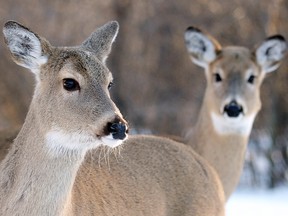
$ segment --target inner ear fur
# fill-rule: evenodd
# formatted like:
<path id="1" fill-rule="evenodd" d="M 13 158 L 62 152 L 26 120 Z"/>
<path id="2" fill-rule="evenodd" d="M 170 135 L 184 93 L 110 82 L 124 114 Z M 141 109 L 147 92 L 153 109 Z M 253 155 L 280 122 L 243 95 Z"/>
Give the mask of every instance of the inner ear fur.
<path id="1" fill-rule="evenodd" d="M 184 36 L 187 49 L 194 63 L 202 67 L 207 67 L 211 62 L 215 60 L 217 56 L 221 51 L 221 46 L 219 42 L 214 38 L 208 34 L 203 32 L 203 31 L 196 27 L 191 26 L 187 28 L 187 29 Z"/>
<path id="2" fill-rule="evenodd" d="M 39 36 L 26 27 L 14 21 L 8 21 L 4 26 L 3 30 L 4 38 L 6 44 L 11 54 L 13 59 L 17 64 L 30 69 L 32 72 L 36 73 L 40 67 L 42 65 L 46 63 L 48 58 L 50 48 L 50 44 L 43 38 Z"/>
<path id="3" fill-rule="evenodd" d="M 286 56 L 287 52 L 287 44 L 285 38 L 281 35 L 275 35 L 270 37 L 269 37 L 263 42 L 253 51 L 256 61 L 261 67 L 263 71 L 268 73 L 269 72 L 275 71 L 280 65 L 282 59 Z"/>

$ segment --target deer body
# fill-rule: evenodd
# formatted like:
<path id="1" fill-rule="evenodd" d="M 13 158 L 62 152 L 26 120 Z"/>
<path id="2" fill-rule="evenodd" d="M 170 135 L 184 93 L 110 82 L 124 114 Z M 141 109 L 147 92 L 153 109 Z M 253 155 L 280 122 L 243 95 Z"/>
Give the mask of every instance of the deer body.
<path id="1" fill-rule="evenodd" d="M 260 94 L 260 87 L 266 74 L 278 68 L 280 62 L 285 55 L 287 47 L 285 40 L 282 36 L 274 36 L 267 39 L 255 50 L 251 51 L 244 47 L 230 46 L 222 48 L 215 39 L 198 29 L 190 26 L 185 33 L 185 39 L 187 48 L 193 62 L 205 69 L 205 73 L 207 84 L 205 94 L 199 116 L 195 126 L 186 136 L 186 141 L 197 153 L 205 158 L 216 170 L 222 182 L 226 199 L 228 199 L 238 183 L 243 168 L 245 153 L 254 120 L 261 107 Z"/>
<path id="2" fill-rule="evenodd" d="M 171 140 L 159 137 L 138 135 L 136 136 L 130 136 L 128 140 L 124 142 L 124 147 L 121 151 L 121 157 L 110 157 L 108 165 L 104 163 L 99 166 L 96 154 L 87 157 L 76 178 L 77 186 L 78 190 L 85 193 L 75 195 L 75 202 L 78 203 L 83 199 L 93 200 L 95 211 L 95 215 L 119 215 L 123 216 L 130 215 L 141 215 L 145 216 L 154 215 L 164 216 L 171 215 L 176 216 L 189 215 L 224 215 L 223 202 L 224 197 L 221 185 L 216 174 L 203 159 L 196 155 L 194 151 L 183 144 L 175 142 Z M 87 175 L 96 180 L 88 188 L 85 182 L 79 177 Z M 89 213 L 89 209 L 79 205 L 77 212 L 82 212 Z M 91 194 L 92 187 L 95 193 Z"/>
<path id="3" fill-rule="evenodd" d="M 149 136 L 132 136 L 126 140 L 127 134 L 127 125 L 121 114 L 110 98 L 108 89 L 112 81 L 112 75 L 104 64 L 118 30 L 117 22 L 111 22 L 96 30 L 80 47 L 53 47 L 47 41 L 20 24 L 10 21 L 4 27 L 5 40 L 15 62 L 30 69 L 36 75 L 36 85 L 34 95 L 24 124 L 7 155 L 0 165 L 0 215 L 10 216 L 19 215 L 29 216 L 72 215 L 106 215 L 133 216 L 137 215 L 178 216 L 224 216 L 224 195 L 222 186 L 213 168 L 190 148 L 185 145 L 165 138 Z M 110 157 L 108 165 L 101 163 L 101 154 L 98 149 L 105 147 L 111 149 L 120 145 L 125 139 L 125 147 L 121 152 L 121 157 Z"/>

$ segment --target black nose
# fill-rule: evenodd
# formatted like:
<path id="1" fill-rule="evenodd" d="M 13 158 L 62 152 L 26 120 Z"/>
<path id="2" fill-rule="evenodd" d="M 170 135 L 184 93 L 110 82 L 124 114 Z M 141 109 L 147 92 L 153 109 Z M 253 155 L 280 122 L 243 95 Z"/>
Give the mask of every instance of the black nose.
<path id="1" fill-rule="evenodd" d="M 224 108 L 224 112 L 226 112 L 229 117 L 238 117 L 243 111 L 242 105 L 241 107 L 236 101 L 233 101 L 231 102 L 227 105 Z"/>
<path id="2" fill-rule="evenodd" d="M 107 128 L 108 132 L 112 134 L 112 136 L 114 139 L 118 139 L 122 140 L 126 138 L 128 130 L 126 124 L 122 123 L 123 122 L 120 122 L 116 123 L 108 123 Z"/>

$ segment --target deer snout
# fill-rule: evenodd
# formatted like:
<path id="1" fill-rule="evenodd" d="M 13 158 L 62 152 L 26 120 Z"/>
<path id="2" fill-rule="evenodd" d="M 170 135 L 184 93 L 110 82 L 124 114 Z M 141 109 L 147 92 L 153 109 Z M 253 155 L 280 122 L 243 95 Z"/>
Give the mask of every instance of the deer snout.
<path id="1" fill-rule="evenodd" d="M 127 137 L 128 131 L 128 126 L 123 122 L 117 122 L 111 123 L 110 121 L 107 125 L 107 130 L 109 134 L 111 134 L 114 139 L 118 139 L 123 140 Z"/>
<path id="2" fill-rule="evenodd" d="M 113 148 L 118 146 L 122 144 L 124 140 L 128 137 L 128 126 L 127 122 L 123 119 L 121 117 L 117 116 L 113 121 L 108 122 L 104 128 L 104 132 L 105 136 L 101 137 L 101 139 L 104 145 L 108 146 Z"/>
<path id="3" fill-rule="evenodd" d="M 123 140 L 127 137 L 128 131 L 128 125 L 126 121 L 120 117 L 118 116 L 116 116 L 114 120 L 107 123 L 107 124 L 104 130 L 106 135 L 111 135 L 113 139 L 122 140 Z"/>
<path id="4" fill-rule="evenodd" d="M 242 112 L 243 114 L 243 107 L 240 105 L 234 100 L 232 101 L 224 107 L 224 113 L 226 113 L 229 117 L 234 118 L 238 117 Z"/>

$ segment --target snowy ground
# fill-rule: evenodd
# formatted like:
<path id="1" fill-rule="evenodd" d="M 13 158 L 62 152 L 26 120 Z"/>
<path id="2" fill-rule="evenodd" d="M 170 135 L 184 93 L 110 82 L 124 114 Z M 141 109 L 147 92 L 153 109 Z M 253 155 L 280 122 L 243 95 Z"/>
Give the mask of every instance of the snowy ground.
<path id="1" fill-rule="evenodd" d="M 232 196 L 229 200 L 226 206 L 226 210 L 227 216 L 288 216 L 288 187 L 282 187 L 284 188 L 279 188 L 272 190 L 237 190 Z"/>

